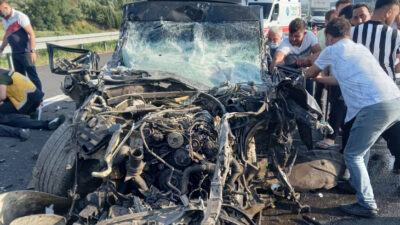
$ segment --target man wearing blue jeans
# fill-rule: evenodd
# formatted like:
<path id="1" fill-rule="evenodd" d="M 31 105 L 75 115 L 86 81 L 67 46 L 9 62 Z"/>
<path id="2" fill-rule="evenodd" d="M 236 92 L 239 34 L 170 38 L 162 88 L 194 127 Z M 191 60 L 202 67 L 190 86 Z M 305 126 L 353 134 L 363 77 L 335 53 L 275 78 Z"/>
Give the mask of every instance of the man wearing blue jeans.
<path id="1" fill-rule="evenodd" d="M 356 189 L 357 203 L 341 206 L 342 210 L 349 214 L 368 217 L 377 216 L 378 210 L 367 170 L 367 164 L 369 159 L 370 149 L 380 136 L 387 130 L 400 121 L 400 91 L 392 79 L 388 76 L 368 49 L 364 46 L 353 42 L 350 38 L 350 32 L 351 26 L 349 22 L 342 18 L 337 18 L 328 23 L 326 30 L 327 43 L 328 47 L 322 51 L 312 67 L 307 70 L 306 75 L 316 81 L 330 85 L 339 85 L 341 89 L 343 97 L 348 109 L 345 120 L 346 123 L 354 119 L 354 122 L 351 129 L 349 139 L 344 151 L 344 155 L 345 161 L 350 173 L 350 184 Z M 333 75 L 330 77 L 323 77 L 318 74 L 329 66 Z M 391 138 L 400 138 L 400 133 L 396 136 Z"/>

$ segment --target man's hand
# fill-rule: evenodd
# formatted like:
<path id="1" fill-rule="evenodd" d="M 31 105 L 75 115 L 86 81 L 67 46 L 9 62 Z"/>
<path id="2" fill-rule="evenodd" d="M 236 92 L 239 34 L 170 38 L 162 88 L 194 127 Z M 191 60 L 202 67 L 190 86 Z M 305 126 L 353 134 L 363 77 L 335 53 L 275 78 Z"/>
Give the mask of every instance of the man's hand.
<path id="1" fill-rule="evenodd" d="M 36 53 L 30 53 L 30 59 L 33 64 L 35 64 L 37 57 Z"/>
<path id="2" fill-rule="evenodd" d="M 322 70 L 315 65 L 312 65 L 312 66 L 308 68 L 305 72 L 306 77 L 309 78 L 313 78 L 319 75 L 321 71 Z"/>

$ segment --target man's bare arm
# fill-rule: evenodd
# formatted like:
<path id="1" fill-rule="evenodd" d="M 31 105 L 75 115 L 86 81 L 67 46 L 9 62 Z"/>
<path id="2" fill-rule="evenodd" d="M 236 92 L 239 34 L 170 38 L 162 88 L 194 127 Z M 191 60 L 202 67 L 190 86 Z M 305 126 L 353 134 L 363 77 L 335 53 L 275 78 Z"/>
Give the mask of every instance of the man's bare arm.
<path id="1" fill-rule="evenodd" d="M 322 50 L 319 44 L 317 44 L 311 48 L 311 51 L 312 55 L 308 57 L 310 57 L 310 60 L 313 64 L 318 57 Z"/>
<path id="2" fill-rule="evenodd" d="M 301 59 L 296 60 L 296 65 L 301 66 L 299 67 L 304 67 L 311 66 L 318 57 L 321 51 L 321 48 L 319 44 L 317 44 L 311 48 L 311 51 L 312 55 L 300 58 Z"/>
<path id="3" fill-rule="evenodd" d="M 34 31 L 31 25 L 30 24 L 25 27 L 24 28 L 24 29 L 27 33 L 29 36 L 29 42 L 31 50 L 35 50 L 36 46 L 36 39 Z M 30 58 L 33 64 L 34 63 L 36 62 L 36 53 L 32 53 L 30 54 Z"/>
<path id="4" fill-rule="evenodd" d="M 283 64 L 285 56 L 285 54 L 281 51 L 277 51 L 275 54 L 274 59 L 272 61 L 269 69 L 270 69 L 271 72 L 275 66 L 281 64 Z"/>
<path id="5" fill-rule="evenodd" d="M 338 86 L 339 84 L 335 77 L 333 76 L 325 76 L 319 75 L 313 78 L 313 80 L 317 82 L 331 86 Z"/>
<path id="6" fill-rule="evenodd" d="M 27 33 L 29 36 L 29 40 L 30 48 L 33 49 L 31 50 L 36 49 L 36 37 L 33 29 L 31 25 L 27 25 L 24 29 Z"/>
<path id="7" fill-rule="evenodd" d="M 338 85 L 338 83 L 334 76 L 322 76 L 320 73 L 322 70 L 314 64 L 314 65 L 309 68 L 305 73 L 307 78 L 312 78 L 313 80 L 324 84 L 333 86 Z"/>
<path id="8" fill-rule="evenodd" d="M 312 65 L 311 67 L 306 70 L 305 74 L 307 78 L 313 78 L 319 75 L 322 70 L 318 67 L 316 65 Z"/>

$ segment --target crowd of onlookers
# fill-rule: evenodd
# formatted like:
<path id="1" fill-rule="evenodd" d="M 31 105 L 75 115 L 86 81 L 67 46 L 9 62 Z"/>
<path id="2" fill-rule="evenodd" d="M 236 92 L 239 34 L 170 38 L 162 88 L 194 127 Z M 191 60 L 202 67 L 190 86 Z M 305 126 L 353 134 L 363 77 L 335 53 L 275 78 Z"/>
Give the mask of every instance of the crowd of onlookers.
<path id="1" fill-rule="evenodd" d="M 326 135 L 323 139 L 316 142 L 315 147 L 323 149 L 338 149 L 335 141 L 338 134 L 342 130 L 342 146 L 340 150 L 343 154 L 349 174 L 348 181 L 343 183 L 343 187 L 356 193 L 358 202 L 353 204 L 340 206 L 342 210 L 350 214 L 369 217 L 376 216 L 378 212 L 367 170 L 367 166 L 371 147 L 381 137 L 386 140 L 388 148 L 395 159 L 393 173 L 400 174 L 400 92 L 398 87 L 400 79 L 400 33 L 398 27 L 400 23 L 400 2 L 396 0 L 377 0 L 373 13 L 366 4 L 351 5 L 350 0 L 339 0 L 336 4 L 336 9 L 328 11 L 325 16 L 326 27 L 315 34 L 307 29 L 305 21 L 299 18 L 292 21 L 289 26 L 289 38 L 282 38 L 282 31 L 277 27 L 273 27 L 269 30 L 267 43 L 272 59 L 269 70 L 273 70 L 277 64 L 283 64 L 299 68 L 305 68 L 306 80 L 306 89 L 322 105 L 321 97 L 324 89 L 328 90 L 326 105 L 331 105 L 326 112 L 328 122 L 334 130 L 333 134 Z"/>

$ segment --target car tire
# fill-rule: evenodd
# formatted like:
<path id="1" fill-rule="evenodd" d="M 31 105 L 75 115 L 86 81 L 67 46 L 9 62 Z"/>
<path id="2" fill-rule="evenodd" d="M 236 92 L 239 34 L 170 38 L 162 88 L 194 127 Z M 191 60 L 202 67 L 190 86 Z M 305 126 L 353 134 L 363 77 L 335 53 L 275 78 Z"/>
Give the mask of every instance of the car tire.
<path id="1" fill-rule="evenodd" d="M 73 134 L 75 129 L 70 120 L 68 120 L 58 128 L 50 137 L 43 147 L 33 170 L 32 179 L 35 190 L 61 196 L 67 196 L 67 192 L 73 185 L 73 179 L 75 171 L 75 162 L 77 155 L 77 144 L 72 141 Z"/>

